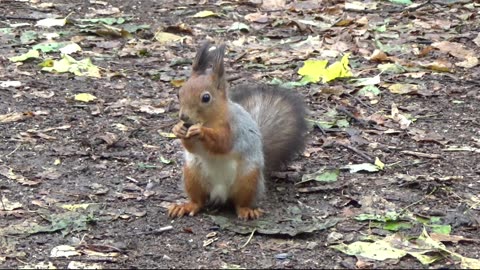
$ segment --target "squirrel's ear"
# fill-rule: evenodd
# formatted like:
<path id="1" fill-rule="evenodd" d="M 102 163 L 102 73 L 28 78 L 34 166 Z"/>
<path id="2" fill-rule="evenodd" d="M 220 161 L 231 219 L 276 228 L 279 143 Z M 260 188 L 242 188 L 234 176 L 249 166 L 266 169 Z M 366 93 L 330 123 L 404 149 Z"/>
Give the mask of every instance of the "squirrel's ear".
<path id="1" fill-rule="evenodd" d="M 209 61 L 209 53 L 210 43 L 209 41 L 205 41 L 199 49 L 198 49 L 192 65 L 192 69 L 194 73 L 201 74 L 205 72 L 208 67 Z"/>
<path id="2" fill-rule="evenodd" d="M 224 77 L 224 62 L 225 44 L 220 44 L 214 51 L 212 57 L 212 74 L 218 79 L 220 79 Z"/>

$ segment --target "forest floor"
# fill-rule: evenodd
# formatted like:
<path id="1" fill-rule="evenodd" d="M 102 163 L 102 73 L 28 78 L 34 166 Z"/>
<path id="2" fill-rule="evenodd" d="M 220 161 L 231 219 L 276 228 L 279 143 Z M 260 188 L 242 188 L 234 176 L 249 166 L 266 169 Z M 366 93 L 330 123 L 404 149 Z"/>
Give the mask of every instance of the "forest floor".
<path id="1" fill-rule="evenodd" d="M 76 1 L 54 0 L 50 2 L 2 0 L 0 8 L 0 265 L 4 268 L 40 267 L 177 268 L 480 268 L 480 66 L 477 58 L 480 51 L 480 5 L 474 1 L 416 1 L 411 5 L 394 4 L 388 1 L 254 1 Z M 279 83 L 301 93 L 308 106 L 311 126 L 305 151 L 282 171 L 274 172 L 267 185 L 267 196 L 260 202 L 267 215 L 256 221 L 239 222 L 231 209 L 208 209 L 195 216 L 172 220 L 167 217 L 166 208 L 170 203 L 186 199 L 181 187 L 182 146 L 169 132 L 178 119 L 178 89 L 190 74 L 190 65 L 196 49 L 206 39 L 226 42 L 226 69 L 231 85 L 247 82 Z M 329 65 L 343 58 L 350 64 L 303 70 L 321 81 L 306 83 L 298 73 L 307 60 L 329 60 Z M 332 72 L 334 80 L 328 80 L 319 72 Z M 30 59 L 14 58 L 32 50 Z M 341 68 L 352 77 L 335 74 Z M 54 17 L 60 20 L 41 20 Z"/>

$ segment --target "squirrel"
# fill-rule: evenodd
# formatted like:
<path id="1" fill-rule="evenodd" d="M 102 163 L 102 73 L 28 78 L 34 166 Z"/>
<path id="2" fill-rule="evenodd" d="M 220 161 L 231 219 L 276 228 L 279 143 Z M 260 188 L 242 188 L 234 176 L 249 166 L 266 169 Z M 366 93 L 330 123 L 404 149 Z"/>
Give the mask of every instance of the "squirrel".
<path id="1" fill-rule="evenodd" d="M 214 47 L 207 40 L 197 51 L 193 61 L 191 77 L 184 83 L 179 92 L 180 109 L 179 114 L 180 121 L 171 130 L 181 141 L 184 148 L 185 162 L 183 169 L 183 180 L 185 189 L 190 201 L 182 204 L 172 204 L 168 209 L 168 215 L 172 218 L 196 214 L 208 203 L 224 204 L 228 201 L 234 205 L 238 218 L 245 220 L 258 218 L 265 212 L 256 205 L 265 190 L 265 175 L 288 163 L 296 154 L 304 149 L 307 127 L 305 118 L 306 110 L 302 96 L 288 89 L 270 85 L 257 85 L 247 84 L 228 89 L 224 66 L 225 43 Z"/>

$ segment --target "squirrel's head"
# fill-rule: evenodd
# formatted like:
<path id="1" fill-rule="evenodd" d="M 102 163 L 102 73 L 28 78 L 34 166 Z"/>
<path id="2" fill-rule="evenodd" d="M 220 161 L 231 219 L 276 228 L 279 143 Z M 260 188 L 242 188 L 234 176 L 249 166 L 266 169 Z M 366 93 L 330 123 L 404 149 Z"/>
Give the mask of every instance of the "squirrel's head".
<path id="1" fill-rule="evenodd" d="M 226 113 L 227 98 L 223 59 L 225 48 L 223 44 L 217 47 L 210 47 L 209 42 L 205 42 L 198 50 L 192 65 L 192 75 L 181 88 L 179 92 L 180 110 L 180 119 L 189 125 L 198 124 L 196 123 L 208 124 L 208 122 L 225 118 L 219 117 Z"/>

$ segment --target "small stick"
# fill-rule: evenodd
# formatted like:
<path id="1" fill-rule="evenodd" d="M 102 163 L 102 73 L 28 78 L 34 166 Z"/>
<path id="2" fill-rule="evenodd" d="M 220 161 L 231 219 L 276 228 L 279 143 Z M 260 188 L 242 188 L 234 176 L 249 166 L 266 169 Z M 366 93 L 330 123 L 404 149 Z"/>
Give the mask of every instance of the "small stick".
<path id="1" fill-rule="evenodd" d="M 169 225 L 169 226 L 162 227 L 159 229 L 154 231 L 146 232 L 137 233 L 137 235 L 146 234 L 160 234 L 162 233 L 173 229 L 173 226 Z"/>
<path id="2" fill-rule="evenodd" d="M 247 245 L 251 240 L 252 239 L 255 232 L 256 232 L 256 228 L 254 228 L 251 233 L 249 237 L 245 243 L 239 248 L 242 249 L 247 246 Z"/>
<path id="3" fill-rule="evenodd" d="M 352 151 L 360 156 L 365 160 L 368 162 L 373 164 L 375 161 L 374 159 L 367 154 L 349 145 L 343 144 L 344 143 L 339 143 L 337 142 L 336 144 L 346 148 L 347 149 Z"/>
<path id="4" fill-rule="evenodd" d="M 420 157 L 435 159 L 441 158 L 441 156 L 437 154 L 431 154 L 419 152 L 405 150 L 400 152 L 407 155 L 410 155 Z"/>

